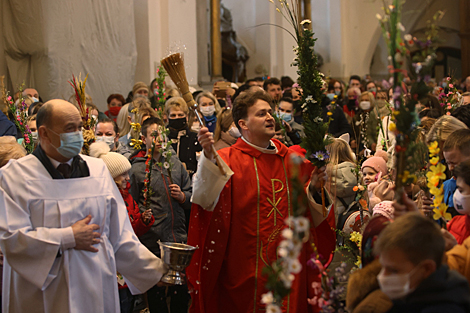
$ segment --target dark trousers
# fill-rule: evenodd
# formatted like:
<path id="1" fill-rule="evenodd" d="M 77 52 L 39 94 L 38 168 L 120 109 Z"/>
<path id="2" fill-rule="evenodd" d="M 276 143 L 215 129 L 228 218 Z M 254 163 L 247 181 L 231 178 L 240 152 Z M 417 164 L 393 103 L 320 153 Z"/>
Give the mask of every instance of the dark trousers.
<path id="1" fill-rule="evenodd" d="M 120 312 L 123 313 L 132 313 L 134 308 L 134 296 L 133 296 L 128 288 L 119 289 L 120 308 Z"/>
<path id="2" fill-rule="evenodd" d="M 190 299 L 190 294 L 189 296 L 187 285 L 179 286 L 159 287 L 155 286 L 147 291 L 147 297 L 150 313 L 187 313 Z"/>

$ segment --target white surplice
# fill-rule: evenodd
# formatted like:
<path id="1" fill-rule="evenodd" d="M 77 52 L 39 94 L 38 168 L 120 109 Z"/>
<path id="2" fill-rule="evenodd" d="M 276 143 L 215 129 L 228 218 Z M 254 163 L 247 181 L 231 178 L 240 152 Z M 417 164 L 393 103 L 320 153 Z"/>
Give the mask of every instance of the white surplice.
<path id="1" fill-rule="evenodd" d="M 116 274 L 117 270 L 123 275 L 133 294 L 142 293 L 156 284 L 167 269 L 166 265 L 139 242 L 131 226 L 125 205 L 119 191 L 103 161 L 99 159 L 82 156 L 89 168 L 90 177 L 63 179 L 53 179 L 38 159 L 32 154 L 18 160 L 13 160 L 0 170 L 0 244 L 5 256 L 3 282 L 3 312 L 120 312 Z M 91 214 L 91 223 L 98 224 L 101 235 L 100 244 L 93 245 L 100 251 L 96 253 L 70 248 L 75 246 L 71 225 Z"/>

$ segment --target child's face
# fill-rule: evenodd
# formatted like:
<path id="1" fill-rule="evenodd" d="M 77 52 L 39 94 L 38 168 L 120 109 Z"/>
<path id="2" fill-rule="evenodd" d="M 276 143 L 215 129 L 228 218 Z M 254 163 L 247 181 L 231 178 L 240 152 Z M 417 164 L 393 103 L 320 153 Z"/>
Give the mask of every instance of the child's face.
<path id="1" fill-rule="evenodd" d="M 129 182 L 129 175 L 127 170 L 126 172 L 114 178 L 114 180 L 119 189 L 123 190 L 126 189 L 127 185 L 127 182 Z"/>
<path id="2" fill-rule="evenodd" d="M 151 124 L 147 129 L 147 134 L 146 136 L 142 136 L 142 140 L 143 142 L 146 146 L 148 152 L 150 149 L 154 138 L 152 134 L 155 130 L 158 134 L 156 138 L 155 150 L 157 153 L 162 146 L 161 144 L 162 142 L 159 129 L 160 126 L 156 124 Z"/>
<path id="3" fill-rule="evenodd" d="M 409 279 L 409 284 L 410 289 L 414 289 L 426 278 L 432 273 L 432 263 L 436 264 L 431 260 L 425 260 L 416 265 L 411 262 L 407 256 L 402 250 L 397 248 L 394 248 L 387 251 L 382 252 L 379 259 L 382 266 L 382 271 L 381 273 L 385 276 L 408 275 Z"/>
<path id="4" fill-rule="evenodd" d="M 376 175 L 378 174 L 375 170 L 370 167 L 364 167 L 362 171 L 364 184 L 368 185 L 373 182 L 376 181 Z"/>
<path id="5" fill-rule="evenodd" d="M 453 198 L 454 202 L 454 206 L 459 213 L 462 214 L 470 215 L 470 185 L 467 185 L 462 177 L 457 177 L 456 182 L 457 187 L 457 191 L 454 194 Z"/>

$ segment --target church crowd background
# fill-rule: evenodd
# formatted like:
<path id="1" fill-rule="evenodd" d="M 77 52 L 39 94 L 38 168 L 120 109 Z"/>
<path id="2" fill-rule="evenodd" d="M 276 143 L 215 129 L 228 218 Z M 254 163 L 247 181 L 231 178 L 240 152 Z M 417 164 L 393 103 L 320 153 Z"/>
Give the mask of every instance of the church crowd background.
<path id="1" fill-rule="evenodd" d="M 399 147 L 397 130 L 394 81 L 352 74 L 347 81 L 321 75 L 321 119 L 328 122 L 326 151 L 317 152 L 316 159 L 329 161 L 325 167 L 312 167 L 303 143 L 309 132 L 304 119 L 303 89 L 298 77 L 253 77 L 242 83 L 217 81 L 210 90 L 190 88 L 197 108 L 189 107 L 181 92 L 170 83 L 161 66 L 152 82 L 136 82 L 127 95 L 108 90 L 107 111 L 99 111 L 81 78 L 71 80 L 70 97 L 62 100 L 44 98 L 35 86 L 21 86 L 11 95 L 3 88 L 0 122 L 0 181 L 2 200 L 0 204 L 0 245 L 5 254 L 2 300 L 4 312 L 21 312 L 31 292 L 31 299 L 43 298 L 38 312 L 51 312 L 65 291 L 48 291 L 53 281 L 69 290 L 65 307 L 73 313 L 84 309 L 73 293 L 87 294 L 94 283 L 92 274 L 84 274 L 94 266 L 86 262 L 96 248 L 114 250 L 111 259 L 94 260 L 113 276 L 113 287 L 102 275 L 102 303 L 91 295 L 90 309 L 97 312 L 222 312 L 244 312 L 262 310 L 272 313 L 287 312 L 470 312 L 470 77 L 426 78 L 426 92 L 414 100 L 417 119 L 410 122 L 418 131 L 415 154 L 411 162 L 419 162 L 420 168 L 414 172 L 405 171 L 397 176 Z M 158 241 L 192 244 L 199 247 L 187 272 L 188 283 L 180 286 L 166 285 L 158 281 L 166 270 L 157 258 L 162 257 Z M 29 237 L 42 238 L 42 231 L 21 224 L 26 220 L 56 223 L 56 215 L 62 224 L 56 229 L 65 229 L 72 224 L 90 228 L 90 244 L 85 249 L 65 235 L 55 245 L 60 247 L 56 255 L 45 257 Z M 47 179 L 95 179 L 86 190 L 96 188 L 81 202 L 58 193 L 81 195 L 79 191 L 45 188 L 53 184 L 38 185 L 43 171 Z M 74 281 L 58 282 L 61 262 L 68 262 L 70 249 L 83 251 L 79 274 L 70 275 Z M 127 216 L 102 216 L 104 229 L 93 228 L 96 221 L 76 213 L 89 206 L 110 208 Z M 288 273 L 274 268 L 278 285 L 261 268 L 279 257 L 288 260 Z M 56 133 L 57 139 L 45 138 L 46 130 L 79 116 L 78 128 Z M 404 99 L 411 99 L 417 79 L 406 74 L 400 84 Z M 57 196 L 61 214 L 40 217 L 34 208 L 44 205 L 43 212 Z M 293 208 L 303 202 L 308 209 L 305 220 L 291 216 Z M 30 261 L 38 260 L 38 273 L 47 268 L 46 274 L 37 279 Z M 30 278 L 34 287 L 23 291 L 14 288 L 17 279 L 27 287 Z M 305 240 L 298 243 L 291 229 L 301 229 Z M 112 194 L 112 200 L 100 200 L 100 192 Z M 64 161 L 55 159 L 48 152 L 52 151 Z M 403 190 L 395 187 L 397 180 L 403 184 Z M 227 173 L 220 176 L 216 165 Z M 269 214 L 260 217 L 263 207 Z M 52 233 L 46 240 L 59 237 Z M 286 291 L 281 301 L 276 297 Z"/>
<path id="2" fill-rule="evenodd" d="M 123 196 L 134 231 L 144 245 L 156 255 L 161 255 L 156 241 L 186 242 L 190 221 L 191 178 L 197 170 L 197 165 L 202 149 L 196 136 L 201 127 L 194 114 L 188 108 L 177 89 L 166 87 L 162 120 L 157 117 L 158 86 L 155 79 L 148 85 L 143 82 L 136 83 L 128 95 L 112 94 L 108 97 L 108 111 L 100 112 L 93 103 L 92 97 L 87 94 L 86 105 L 94 122 L 95 143 L 90 145 L 90 156 L 103 159 Z M 369 304 L 388 309 L 390 301 L 373 280 L 380 271 L 380 262 L 374 260 L 370 245 L 385 226 L 396 218 L 393 205 L 394 193 L 392 180 L 394 168 L 394 133 L 387 125 L 392 112 L 390 104 L 391 89 L 388 81 L 376 82 L 370 76 L 360 77 L 354 74 L 347 83 L 326 77 L 322 97 L 325 119 L 331 111 L 333 118 L 327 133 L 336 138 L 328 148 L 331 160 L 327 167 L 328 177 L 326 189 L 333 202 L 334 220 L 332 225 L 339 225 L 338 220 L 356 198 L 358 188 L 367 188 L 368 210 L 367 218 L 372 215 L 370 237 L 362 252 L 366 257 L 362 259 L 363 274 L 356 273 L 354 288 L 367 289 L 348 292 L 348 303 L 351 309 Z M 470 167 L 469 153 L 470 139 L 470 76 L 454 84 L 447 80 L 429 83 L 433 90 L 416 106 L 421 122 L 422 140 L 429 143 L 437 139 L 449 171 L 444 186 L 444 201 L 449 207 L 452 217 L 448 216 L 447 231 L 441 228 L 446 240 L 446 264 L 468 278 L 468 237 L 470 230 L 468 226 L 470 187 L 468 180 Z M 299 145 L 304 134 L 299 104 L 302 88 L 289 77 L 273 78 L 256 77 L 243 84 L 231 84 L 221 91 L 217 82 L 212 90 L 194 90 L 193 94 L 206 126 L 214 135 L 216 150 L 228 148 L 240 139 L 240 132 L 233 122 L 232 111 L 240 94 L 261 91 L 269 96 L 275 105 L 276 129 L 274 138 L 299 154 L 306 153 Z M 165 125 L 171 145 L 173 164 L 172 185 L 162 176 L 155 175 L 153 202 L 155 206 L 145 209 L 143 195 L 146 157 L 149 149 L 146 145 L 151 139 L 149 128 L 157 129 L 161 125 Z M 9 160 L 23 157 L 26 153 L 23 135 L 10 120 L 15 117 L 10 110 L 2 114 L 1 165 L 6 165 Z M 173 312 L 185 312 L 191 299 L 186 286 L 178 287 L 154 287 L 146 295 L 149 303 L 158 297 L 165 300 L 158 305 L 165 305 L 168 298 L 177 298 L 176 302 L 169 300 Z M 35 146 L 38 142 L 36 114 L 46 101 L 33 87 L 22 90 L 22 100 L 26 105 L 27 121 Z M 420 212 L 432 221 L 432 198 L 417 183 L 407 185 L 405 196 L 416 203 Z M 456 88 L 461 96 L 456 109 L 451 113 L 445 113 L 445 104 L 440 103 L 440 97 Z M 134 298 L 121 280 L 120 291 L 122 310 L 134 307 Z M 143 142 L 140 147 L 132 142 L 133 123 L 140 123 L 142 127 L 136 138 L 142 136 Z M 340 231 L 359 231 L 352 220 L 342 223 Z M 168 200 L 169 195 L 176 200 L 175 215 L 162 217 L 160 212 L 168 212 L 173 201 Z M 470 298 L 467 290 L 465 297 L 459 301 L 444 297 L 442 301 L 455 300 L 468 308 Z M 359 157 L 361 161 L 359 179 L 354 173 Z M 447 293 L 454 298 L 461 293 Z M 178 308 L 174 303 L 180 303 L 184 308 Z M 338 250 L 335 258 L 344 253 Z M 136 303 L 142 307 L 142 298 Z M 77 103 L 72 95 L 70 102 Z M 410 236 L 416 230 L 410 229 Z"/>

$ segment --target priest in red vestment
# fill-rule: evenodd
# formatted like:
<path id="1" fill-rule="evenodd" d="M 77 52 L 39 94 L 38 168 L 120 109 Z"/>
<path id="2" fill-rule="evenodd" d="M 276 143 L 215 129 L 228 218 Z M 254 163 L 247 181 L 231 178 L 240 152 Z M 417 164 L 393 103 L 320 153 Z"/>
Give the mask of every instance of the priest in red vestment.
<path id="1" fill-rule="evenodd" d="M 198 246 L 187 272 L 192 301 L 190 312 L 207 313 L 263 312 L 266 307 L 260 302 L 262 294 L 266 293 L 266 277 L 262 273 L 263 268 L 277 259 L 277 246 L 282 239 L 281 231 L 288 226 L 283 221 L 292 214 L 290 179 L 291 173 L 289 164 L 291 156 L 297 154 L 273 138 L 275 127 L 271 97 L 262 91 L 240 95 L 236 100 L 233 111 L 234 121 L 242 135 L 233 146 L 218 151 L 221 159 L 214 156 L 211 149 L 213 138 L 206 128 L 202 128 L 197 136 L 204 150 L 194 182 L 188 244 Z M 311 233 L 310 242 L 314 242 L 320 255 L 327 261 L 335 248 L 335 234 L 323 216 L 320 192 L 321 181 L 326 181 L 325 169 L 314 169 L 308 161 L 301 165 L 301 174 L 304 179 L 309 203 L 308 217 L 311 223 Z M 318 271 L 305 265 L 313 252 L 310 243 L 306 243 L 300 257 L 302 271 L 296 275 L 292 285 L 292 292 L 281 305 L 282 312 L 313 312 L 314 308 L 308 305 L 307 298 L 313 298 L 311 282 L 318 280 Z M 225 169 L 226 175 L 221 175 L 217 163 Z"/>

